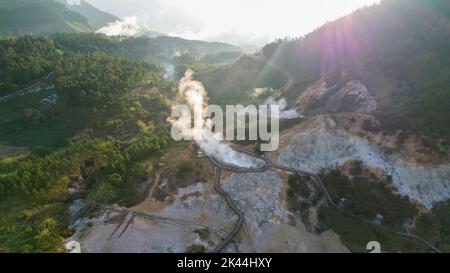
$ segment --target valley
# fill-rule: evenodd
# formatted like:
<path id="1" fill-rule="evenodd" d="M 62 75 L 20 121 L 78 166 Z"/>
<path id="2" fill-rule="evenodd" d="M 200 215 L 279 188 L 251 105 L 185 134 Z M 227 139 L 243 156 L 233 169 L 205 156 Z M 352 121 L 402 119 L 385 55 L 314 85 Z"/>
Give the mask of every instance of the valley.
<path id="1" fill-rule="evenodd" d="M 369 253 L 368 242 L 379 242 L 382 253 L 450 253 L 450 83 L 449 4 L 442 0 L 387 0 L 361 9 L 328 23 L 301 37 L 276 40 L 249 54 L 233 44 L 193 40 L 161 34 L 105 35 L 101 31 L 122 20 L 83 1 L 78 5 L 70 5 L 65 1 L 23 0 L 12 3 L 0 0 L 0 14 L 30 14 L 30 10 L 46 10 L 47 20 L 29 15 L 20 25 L 14 16 L 0 16 L 0 41 L 0 252 L 16 253 Z M 197 139 L 175 141 L 173 135 L 174 122 L 171 112 L 179 103 L 202 111 L 209 105 L 279 105 L 279 147 L 274 151 L 265 151 L 261 136 L 256 140 L 221 141 L 219 134 L 204 134 L 213 127 L 207 118 L 194 119 L 196 127 L 187 132 L 183 126 L 179 134 Z M 190 127 L 194 121 L 190 118 L 180 120 Z M 247 132 L 252 126 L 250 119 L 244 121 Z"/>

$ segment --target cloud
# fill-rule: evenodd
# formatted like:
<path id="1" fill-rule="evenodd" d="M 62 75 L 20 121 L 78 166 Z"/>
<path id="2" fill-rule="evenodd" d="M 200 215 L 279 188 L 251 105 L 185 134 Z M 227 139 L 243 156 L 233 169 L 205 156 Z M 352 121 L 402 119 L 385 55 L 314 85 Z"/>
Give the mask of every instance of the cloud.
<path id="1" fill-rule="evenodd" d="M 379 1 L 380 0 L 295 0 L 229 0 L 225 1 L 215 0 L 126 0 L 87 0 L 91 3 L 122 18 L 129 16 L 137 16 L 145 27 L 167 34 L 187 38 L 211 41 L 218 41 L 231 43 L 245 47 L 250 44 L 259 47 L 276 38 L 293 37 L 299 37 L 312 31 L 326 22 L 347 14 L 360 7 Z"/>
<path id="2" fill-rule="evenodd" d="M 104 34 L 108 36 L 136 36 L 145 31 L 145 28 L 138 24 L 138 17 L 136 16 L 132 16 L 130 17 L 126 17 L 122 20 L 118 20 L 114 22 L 110 23 L 96 31 L 96 33 L 99 33 Z"/>

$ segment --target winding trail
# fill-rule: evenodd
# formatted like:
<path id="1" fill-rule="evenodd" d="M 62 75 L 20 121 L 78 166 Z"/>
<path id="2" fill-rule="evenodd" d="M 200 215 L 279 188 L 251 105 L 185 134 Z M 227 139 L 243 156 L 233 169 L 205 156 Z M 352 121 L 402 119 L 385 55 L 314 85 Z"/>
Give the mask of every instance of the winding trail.
<path id="1" fill-rule="evenodd" d="M 200 229 L 206 229 L 210 231 L 219 236 L 226 236 L 227 233 L 222 230 L 217 229 L 209 226 L 203 225 L 194 224 L 190 222 L 183 220 L 165 217 L 154 215 L 123 208 L 119 208 L 108 206 L 100 206 L 99 209 L 105 211 L 127 214 L 129 218 L 127 219 L 125 218 L 117 227 L 110 236 L 110 239 L 120 228 L 125 221 L 127 224 L 121 232 L 121 236 L 126 230 L 130 225 L 134 217 L 138 217 L 150 220 L 151 221 L 159 222 L 163 223 L 183 229 L 189 229 L 193 230 Z"/>
<path id="2" fill-rule="evenodd" d="M 328 204 L 346 215 L 356 219 L 361 222 L 368 224 L 386 232 L 393 234 L 397 236 L 418 241 L 437 253 L 441 253 L 441 251 L 431 243 L 423 238 L 413 234 L 396 231 L 381 225 L 371 222 L 349 212 L 337 205 L 320 177 L 316 174 L 284 166 L 273 164 L 271 160 L 265 157 L 256 155 L 240 148 L 232 147 L 238 152 L 244 153 L 257 159 L 265 163 L 258 167 L 246 168 L 240 167 L 236 165 L 223 162 L 213 157 L 209 157 L 210 162 L 214 165 L 215 169 L 214 180 L 214 189 L 219 195 L 223 197 L 227 205 L 230 209 L 238 218 L 232 230 L 228 233 L 222 230 L 216 229 L 209 226 L 197 225 L 182 220 L 153 215 L 126 209 L 108 206 L 100 206 L 100 210 L 112 211 L 127 214 L 127 217 L 118 226 L 110 237 L 114 236 L 115 233 L 119 231 L 121 226 L 126 222 L 128 222 L 120 233 L 119 237 L 123 235 L 128 228 L 135 217 L 145 218 L 151 220 L 165 223 L 183 228 L 195 229 L 197 228 L 209 230 L 223 238 L 221 242 L 213 249 L 212 253 L 221 253 L 228 245 L 234 241 L 244 227 L 245 219 L 245 214 L 227 192 L 222 189 L 221 184 L 221 174 L 223 169 L 235 173 L 263 173 L 270 169 L 290 172 L 310 177 L 317 188 L 324 193 L 325 198 Z"/>
<path id="3" fill-rule="evenodd" d="M 216 246 L 212 253 L 219 253 L 238 235 L 243 226 L 245 219 L 244 213 L 239 209 L 233 201 L 229 194 L 222 189 L 220 185 L 221 169 L 220 167 L 216 167 L 215 169 L 214 188 L 225 200 L 227 204 L 234 213 L 238 216 L 238 220 L 235 226 L 231 232 L 227 235 L 220 244 Z"/>
<path id="4" fill-rule="evenodd" d="M 230 195 L 221 188 L 220 181 L 221 173 L 222 169 L 230 171 L 234 173 L 262 173 L 266 171 L 272 167 L 272 162 L 267 158 L 258 156 L 252 153 L 234 146 L 233 148 L 236 151 L 245 154 L 261 161 L 262 165 L 257 167 L 244 168 L 236 165 L 224 162 L 212 156 L 209 156 L 209 159 L 215 167 L 214 188 L 216 192 L 224 198 L 228 206 L 236 215 L 238 219 L 233 229 L 223 240 L 212 252 L 215 253 L 219 253 L 230 243 L 235 239 L 241 230 L 244 224 L 245 220 L 245 215 L 234 202 Z"/>
<path id="5" fill-rule="evenodd" d="M 244 168 L 231 164 L 223 162 L 213 157 L 209 157 L 210 160 L 215 167 L 214 188 L 225 200 L 230 209 L 237 215 L 238 219 L 233 229 L 213 251 L 215 253 L 219 253 L 230 243 L 234 240 L 241 230 L 245 221 L 245 215 L 238 207 L 228 193 L 227 193 L 221 188 L 220 183 L 221 170 L 224 169 L 228 170 L 234 173 L 262 173 L 271 168 L 290 172 L 311 177 L 313 181 L 320 189 L 324 194 L 329 204 L 343 213 L 360 221 L 378 228 L 382 230 L 401 237 L 417 240 L 428 247 L 433 251 L 437 253 L 441 253 L 441 251 L 428 241 L 416 235 L 396 231 L 375 223 L 363 219 L 343 209 L 335 203 L 328 190 L 318 175 L 300 170 L 279 165 L 273 164 L 271 160 L 265 157 L 259 156 L 244 150 L 234 147 L 232 148 L 237 151 L 248 155 L 265 162 L 264 166 L 252 168 Z"/>

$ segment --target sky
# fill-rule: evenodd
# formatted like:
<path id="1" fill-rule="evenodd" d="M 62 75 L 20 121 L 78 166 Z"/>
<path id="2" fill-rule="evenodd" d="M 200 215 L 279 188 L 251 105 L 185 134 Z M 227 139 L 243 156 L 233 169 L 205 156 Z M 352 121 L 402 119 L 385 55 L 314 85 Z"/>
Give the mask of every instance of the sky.
<path id="1" fill-rule="evenodd" d="M 138 23 L 150 29 L 170 35 L 193 39 L 227 42 L 242 46 L 250 45 L 261 46 L 277 38 L 302 36 L 328 22 L 350 13 L 358 8 L 378 2 L 378 0 L 225 0 L 108 0 L 86 0 L 90 3 L 103 10 L 111 13 L 121 18 L 136 16 Z"/>

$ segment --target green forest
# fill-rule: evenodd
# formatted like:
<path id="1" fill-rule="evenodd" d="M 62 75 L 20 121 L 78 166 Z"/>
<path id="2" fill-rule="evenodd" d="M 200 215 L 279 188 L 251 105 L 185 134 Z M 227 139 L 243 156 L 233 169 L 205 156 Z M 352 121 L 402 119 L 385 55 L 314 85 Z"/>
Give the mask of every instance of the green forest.
<path id="1" fill-rule="evenodd" d="M 54 39 L 25 37 L 0 40 L 2 90 L 16 90 L 40 79 L 50 86 L 50 90 L 11 98 L 6 107 L 1 107 L 0 142 L 17 146 L 28 146 L 31 150 L 29 157 L 15 156 L 1 157 L 0 162 L 0 252 L 60 252 L 61 242 L 70 232 L 67 221 L 68 205 L 74 196 L 68 193 L 68 188 L 73 187 L 81 180 L 89 180 L 88 186 L 77 192 L 76 197 L 82 196 L 88 201 L 88 206 L 94 208 L 100 204 L 117 204 L 131 205 L 143 199 L 142 193 L 136 190 L 138 184 L 152 175 L 152 168 L 142 162 L 154 159 L 162 155 L 172 141 L 166 119 L 169 115 L 168 98 L 174 95 L 174 84 L 165 80 L 160 67 L 143 61 L 132 60 L 122 56 L 114 56 L 97 48 L 84 53 L 55 46 Z M 59 102 L 54 106 L 47 108 L 38 105 L 39 99 L 48 95 L 55 91 Z M 88 128 L 93 133 L 78 139 L 69 136 Z M 27 116 L 22 113 L 24 107 L 34 109 L 34 116 Z M 52 78 L 45 79 L 50 72 L 54 72 Z M 52 129 L 59 124 L 60 129 Z M 39 114 L 39 119 L 33 118 Z"/>

